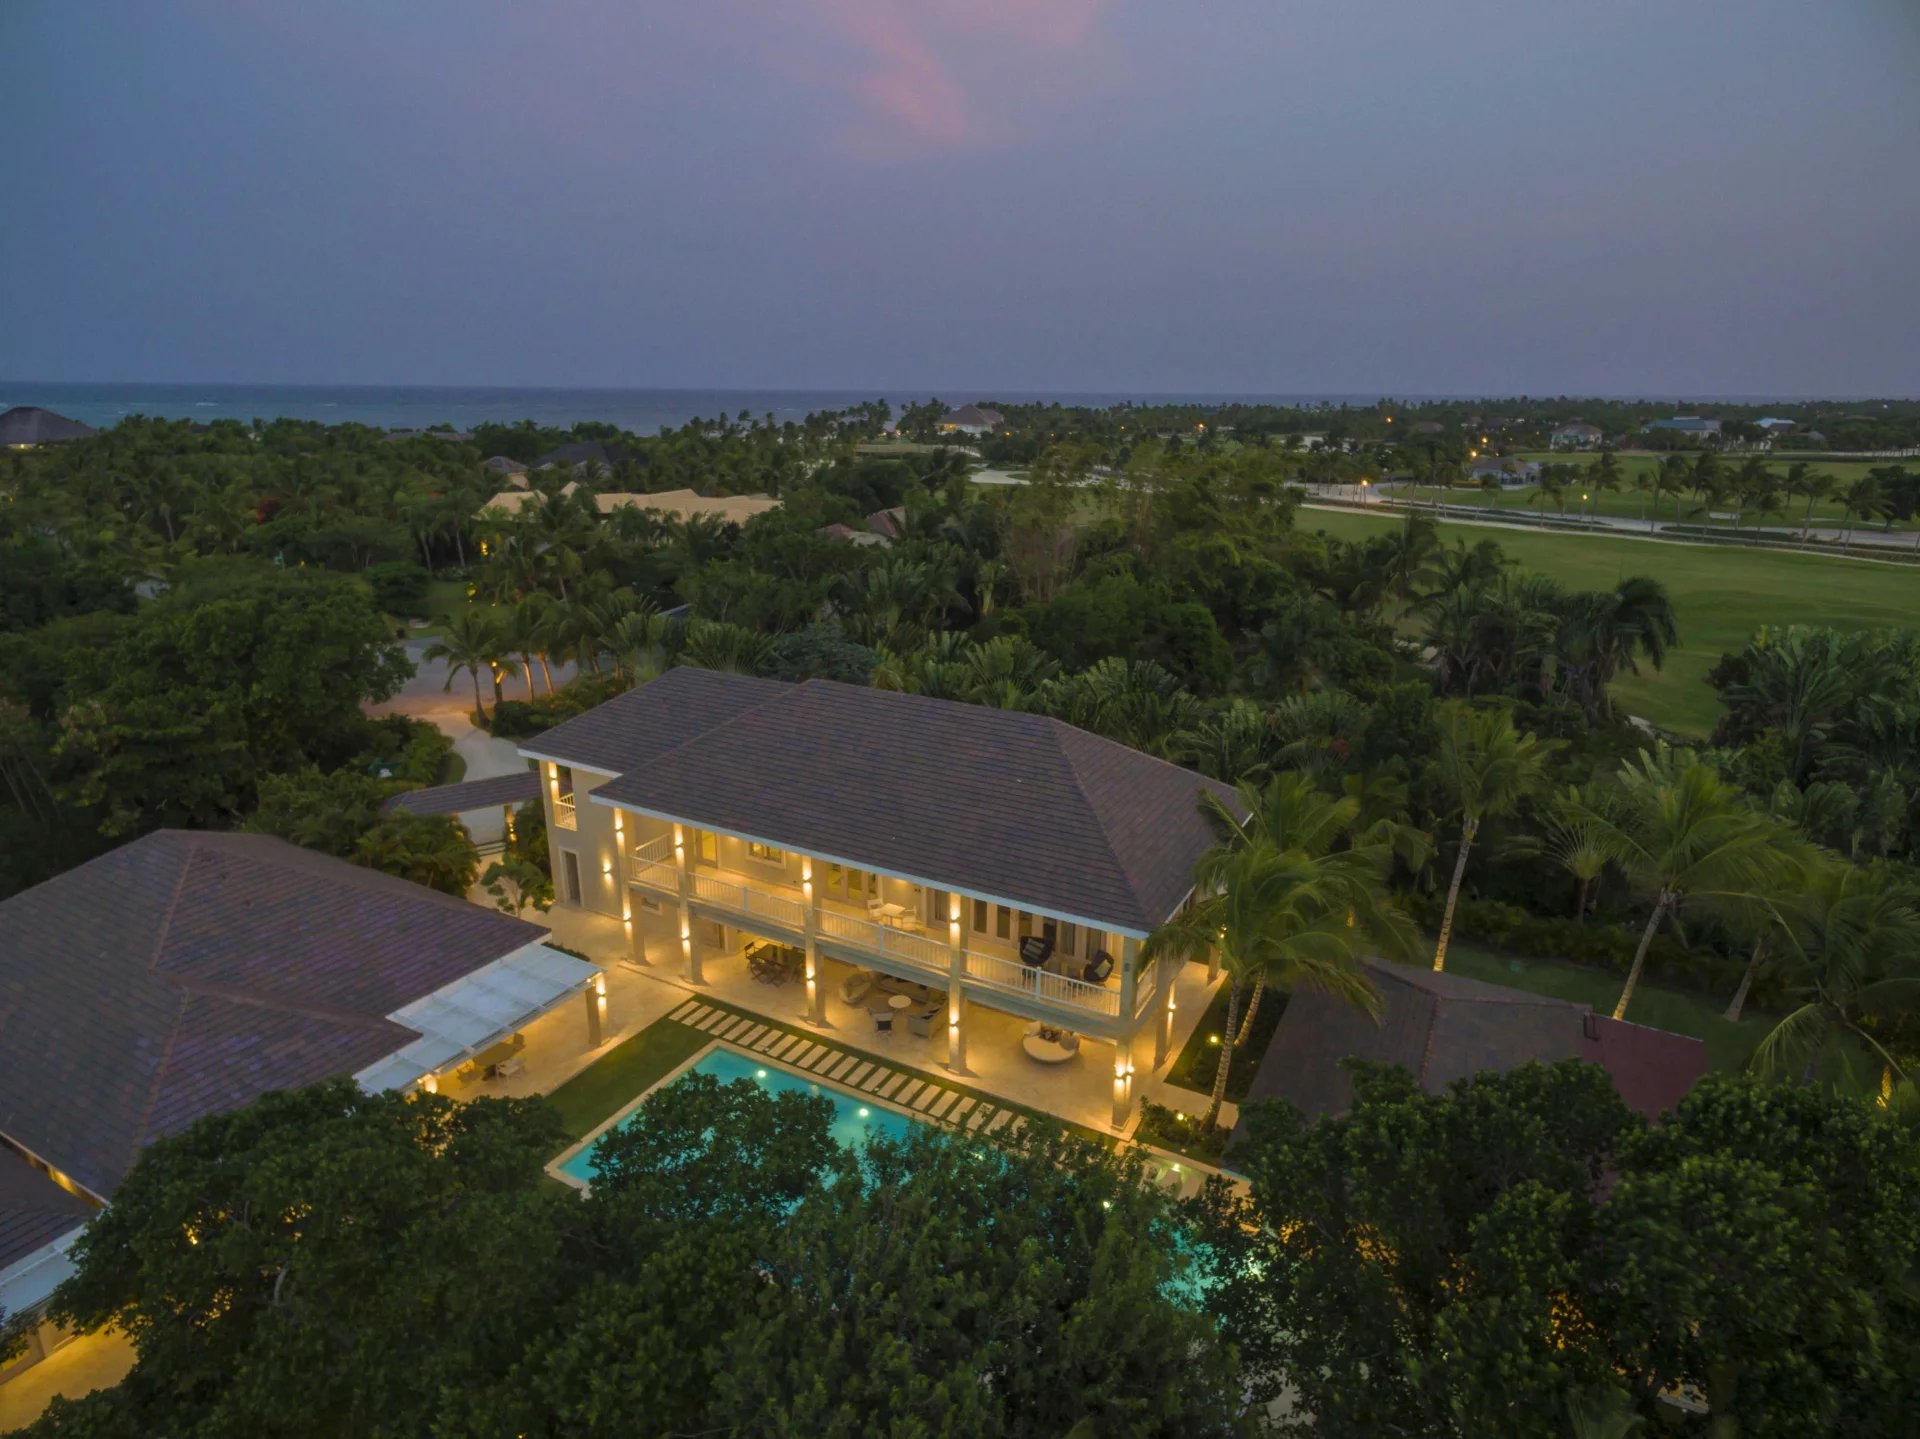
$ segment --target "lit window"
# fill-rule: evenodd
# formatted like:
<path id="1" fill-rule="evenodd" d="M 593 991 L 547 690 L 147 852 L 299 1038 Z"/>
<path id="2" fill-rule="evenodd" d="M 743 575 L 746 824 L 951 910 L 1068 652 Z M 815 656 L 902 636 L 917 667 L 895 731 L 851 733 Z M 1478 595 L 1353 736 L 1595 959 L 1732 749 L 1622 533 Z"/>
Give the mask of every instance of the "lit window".
<path id="1" fill-rule="evenodd" d="M 717 839 L 713 832 L 701 830 L 696 832 L 697 838 L 697 853 L 700 860 L 710 864 L 717 864 Z"/>
<path id="2" fill-rule="evenodd" d="M 752 858 L 770 863 L 784 863 L 784 851 L 766 844 L 751 840 L 748 844 L 748 852 Z"/>

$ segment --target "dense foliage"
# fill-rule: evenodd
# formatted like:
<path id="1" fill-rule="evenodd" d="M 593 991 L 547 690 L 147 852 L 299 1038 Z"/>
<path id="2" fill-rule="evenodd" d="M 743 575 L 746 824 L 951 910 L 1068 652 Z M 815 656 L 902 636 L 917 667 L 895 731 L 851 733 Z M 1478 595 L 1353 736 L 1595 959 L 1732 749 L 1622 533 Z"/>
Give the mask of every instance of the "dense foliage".
<path id="1" fill-rule="evenodd" d="M 826 1100 L 692 1076 L 660 1092 L 602 1146 L 598 1180 L 585 1197 L 543 1175 L 563 1138 L 543 1102 L 364 1096 L 345 1081 L 267 1098 L 243 1113 L 205 1120 L 149 1149 L 80 1244 L 78 1273 L 55 1297 L 54 1312 L 88 1326 L 112 1318 L 133 1338 L 139 1363 L 118 1388 L 54 1406 L 29 1435 L 537 1436 L 726 1433 L 749 1435 L 1222 1435 L 1246 1432 L 1231 1347 L 1180 1294 L 1167 1201 L 1144 1185 L 1138 1165 L 1105 1149 L 1039 1130 L 1010 1150 L 924 1131 L 902 1144 L 875 1143 L 860 1163 L 829 1136 Z"/>

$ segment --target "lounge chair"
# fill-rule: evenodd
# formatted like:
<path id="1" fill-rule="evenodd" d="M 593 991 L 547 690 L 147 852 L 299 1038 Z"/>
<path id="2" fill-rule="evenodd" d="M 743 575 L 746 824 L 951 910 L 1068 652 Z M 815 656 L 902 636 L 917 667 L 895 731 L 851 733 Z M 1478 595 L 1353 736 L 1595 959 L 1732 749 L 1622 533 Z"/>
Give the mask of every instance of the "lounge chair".
<path id="1" fill-rule="evenodd" d="M 857 970 L 852 972 L 842 981 L 839 991 L 842 1001 L 849 1005 L 860 1006 L 873 990 L 879 977 L 871 970 Z"/>
<path id="2" fill-rule="evenodd" d="M 1112 956 L 1104 950 L 1096 950 L 1083 972 L 1082 978 L 1089 983 L 1104 984 L 1113 971 L 1114 963 Z"/>
<path id="3" fill-rule="evenodd" d="M 877 1032 L 889 1033 L 893 1032 L 895 1012 L 889 1008 L 881 1010 L 870 1010 Z"/>

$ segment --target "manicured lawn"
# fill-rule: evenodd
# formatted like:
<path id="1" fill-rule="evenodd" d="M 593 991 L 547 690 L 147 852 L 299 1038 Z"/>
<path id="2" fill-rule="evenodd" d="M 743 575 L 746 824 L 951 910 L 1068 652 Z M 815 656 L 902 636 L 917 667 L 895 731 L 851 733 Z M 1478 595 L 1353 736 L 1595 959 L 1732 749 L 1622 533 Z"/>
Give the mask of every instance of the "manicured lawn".
<path id="1" fill-rule="evenodd" d="M 1572 588 L 1609 588 L 1629 574 L 1653 575 L 1665 581 L 1676 608 L 1681 638 L 1662 671 L 1623 676 L 1614 686 L 1615 699 L 1625 710 L 1680 733 L 1705 738 L 1717 720 L 1720 705 L 1704 678 L 1723 653 L 1741 649 L 1758 625 L 1820 624 L 1851 628 L 1920 625 L 1920 582 L 1902 567 L 1803 554 L 1780 554 L 1593 535 L 1542 534 L 1442 523 L 1446 540 L 1493 538 L 1524 567 L 1551 576 Z M 1299 526 L 1350 540 L 1367 538 L 1403 521 L 1401 517 L 1309 509 L 1300 513 Z"/>
<path id="2" fill-rule="evenodd" d="M 548 1099 L 559 1111 L 570 1139 L 580 1138 L 700 1051 L 710 1040 L 709 1034 L 664 1018 L 646 1028 L 549 1094 Z"/>

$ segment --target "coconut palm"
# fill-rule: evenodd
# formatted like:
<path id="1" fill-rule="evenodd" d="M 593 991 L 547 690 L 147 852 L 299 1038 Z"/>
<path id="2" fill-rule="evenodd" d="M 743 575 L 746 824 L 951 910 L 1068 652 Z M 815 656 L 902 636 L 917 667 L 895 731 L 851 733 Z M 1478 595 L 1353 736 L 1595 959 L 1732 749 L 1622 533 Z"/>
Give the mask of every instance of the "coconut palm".
<path id="1" fill-rule="evenodd" d="M 1920 1003 L 1920 918 L 1912 889 L 1883 868 L 1834 863 L 1819 867 L 1803 892 L 1787 904 L 1784 929 L 1790 937 L 1783 959 L 1789 991 L 1798 1002 L 1759 1043 L 1750 1064 L 1759 1073 L 1777 1073 L 1798 1059 L 1803 1082 L 1812 1082 L 1833 1038 L 1850 1033 L 1876 1055 L 1893 1078 L 1905 1078 L 1904 1069 L 1881 1044 L 1865 1021 L 1909 1013 Z"/>
<path id="2" fill-rule="evenodd" d="M 1662 923 L 1691 899 L 1710 899 L 1720 903 L 1759 900 L 1780 868 L 1780 859 L 1789 842 L 1784 826 L 1752 808 L 1741 794 L 1705 762 L 1687 755 L 1675 756 L 1664 748 L 1621 766 L 1617 786 L 1604 805 L 1575 804 L 1569 807 L 1597 830 L 1611 857 L 1652 899 L 1652 906 L 1613 1017 L 1623 1019 L 1639 982 L 1653 937 Z"/>
<path id="3" fill-rule="evenodd" d="M 1244 820 L 1210 794 L 1202 807 L 1223 831 L 1223 840 L 1195 866 L 1195 897 L 1181 913 L 1148 936 L 1142 958 L 1203 960 L 1216 950 L 1229 986 L 1228 1011 L 1205 1127 L 1216 1126 L 1236 1046 L 1245 1038 L 1259 995 L 1269 983 L 1329 993 L 1377 1015 L 1379 999 L 1362 966 L 1363 948 L 1370 944 L 1400 956 L 1411 955 L 1415 929 L 1387 896 L 1384 856 L 1378 846 L 1346 843 L 1358 814 L 1357 802 L 1322 795 L 1298 775 L 1285 775 L 1264 790 L 1241 786 Z M 1242 999 L 1253 995 L 1243 1020 Z"/>
<path id="4" fill-rule="evenodd" d="M 446 622 L 443 635 L 425 647 L 422 653 L 424 660 L 446 660 L 449 669 L 443 690 L 450 690 L 454 679 L 463 671 L 471 674 L 478 716 L 483 724 L 489 723 L 481 688 L 481 674 L 484 670 L 497 681 L 498 661 L 505 651 L 499 627 L 491 613 L 483 607 L 468 605 Z"/>
<path id="5" fill-rule="evenodd" d="M 1546 780 L 1546 762 L 1560 745 L 1515 729 L 1510 711 L 1503 707 L 1478 709 L 1454 700 L 1443 706 L 1438 720 L 1440 732 L 1439 774 L 1462 815 L 1459 846 L 1434 954 L 1433 969 L 1443 971 L 1457 902 L 1471 850 L 1485 819 L 1511 813 L 1523 800 L 1540 791 Z"/>

